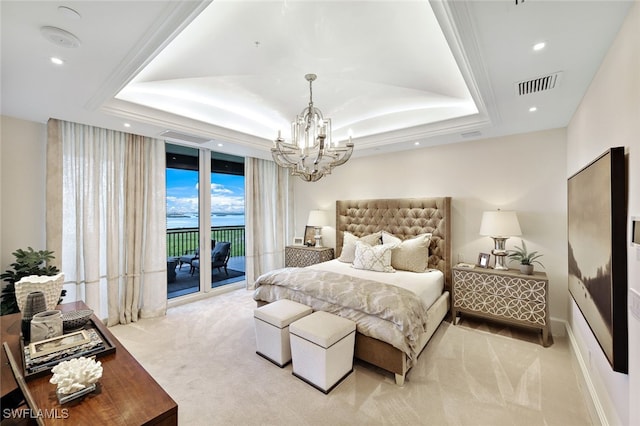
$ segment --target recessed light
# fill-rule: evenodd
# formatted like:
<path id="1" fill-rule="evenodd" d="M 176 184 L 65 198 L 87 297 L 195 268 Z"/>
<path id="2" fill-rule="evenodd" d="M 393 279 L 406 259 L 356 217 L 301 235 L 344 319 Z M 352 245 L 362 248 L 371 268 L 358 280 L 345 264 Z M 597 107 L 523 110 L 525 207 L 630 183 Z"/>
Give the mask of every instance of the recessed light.
<path id="1" fill-rule="evenodd" d="M 222 147 L 225 146 L 221 143 L 218 143 L 217 145 L 218 147 Z"/>
<path id="2" fill-rule="evenodd" d="M 533 112 L 537 111 L 537 107 L 535 106 L 533 106 L 529 108 L 529 112 Z"/>
<path id="3" fill-rule="evenodd" d="M 545 48 L 546 44 L 545 42 L 540 42 L 533 45 L 533 50 L 535 51 L 539 51 Z"/>
<path id="4" fill-rule="evenodd" d="M 123 124 L 125 128 L 130 128 L 131 126 L 131 124 L 129 123 L 125 123 Z"/>
<path id="5" fill-rule="evenodd" d="M 50 59 L 51 63 L 55 64 L 56 65 L 63 65 L 64 63 L 65 62 L 61 59 L 56 57 L 51 57 Z"/>
<path id="6" fill-rule="evenodd" d="M 421 143 L 417 141 L 415 142 L 414 143 L 415 146 L 419 146 L 420 144 Z"/>

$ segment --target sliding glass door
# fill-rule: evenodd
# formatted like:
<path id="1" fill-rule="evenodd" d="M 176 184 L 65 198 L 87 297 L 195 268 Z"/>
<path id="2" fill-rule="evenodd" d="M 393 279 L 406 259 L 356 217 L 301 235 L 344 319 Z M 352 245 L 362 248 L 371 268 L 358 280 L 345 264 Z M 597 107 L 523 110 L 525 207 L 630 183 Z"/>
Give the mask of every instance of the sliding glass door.
<path id="1" fill-rule="evenodd" d="M 168 299 L 199 292 L 200 288 L 199 276 L 195 274 L 193 263 L 200 255 L 200 231 L 199 162 L 199 149 L 170 144 L 166 144 L 166 200 L 167 222 L 166 230 L 167 238 L 167 281 Z"/>
<path id="2" fill-rule="evenodd" d="M 244 158 L 204 150 L 166 143 L 167 161 L 167 238 L 168 298 L 174 298 L 220 287 L 244 280 L 245 263 L 244 238 Z"/>

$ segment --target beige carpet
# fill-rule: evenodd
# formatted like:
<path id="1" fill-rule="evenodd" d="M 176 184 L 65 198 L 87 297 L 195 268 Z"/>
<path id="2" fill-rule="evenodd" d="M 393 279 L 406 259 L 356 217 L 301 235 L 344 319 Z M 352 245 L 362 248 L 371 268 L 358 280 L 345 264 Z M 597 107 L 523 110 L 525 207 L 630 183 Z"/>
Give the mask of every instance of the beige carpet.
<path id="1" fill-rule="evenodd" d="M 543 348 L 530 333 L 509 336 L 509 329 L 465 321 L 460 325 L 442 324 L 408 376 L 404 387 L 395 386 L 393 375 L 356 361 L 354 372 L 327 396 L 291 375 L 291 364 L 282 370 L 256 354 L 253 320 L 254 301 L 247 290 L 237 290 L 229 293 L 170 309 L 166 318 L 140 321 L 134 324 L 110 328 L 115 335 L 179 404 L 179 425 L 353 425 L 357 424 L 440 425 L 592 425 L 584 393 L 580 387 L 566 338 L 557 338 L 551 347 Z"/>

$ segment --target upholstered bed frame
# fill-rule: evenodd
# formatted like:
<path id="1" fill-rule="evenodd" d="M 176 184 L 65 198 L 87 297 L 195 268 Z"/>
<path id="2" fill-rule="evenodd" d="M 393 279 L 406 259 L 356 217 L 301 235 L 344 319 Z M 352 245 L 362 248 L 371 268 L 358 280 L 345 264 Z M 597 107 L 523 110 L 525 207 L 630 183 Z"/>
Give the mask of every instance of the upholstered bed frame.
<path id="1" fill-rule="evenodd" d="M 441 270 L 445 278 L 445 290 L 441 296 L 428 311 L 427 330 L 420 339 L 422 350 L 446 315 L 450 306 L 449 296 L 451 285 L 451 197 L 438 197 L 436 198 L 344 200 L 336 201 L 336 258 L 340 255 L 343 244 L 344 231 L 347 231 L 358 237 L 384 230 L 402 239 L 407 239 L 423 233 L 432 233 L 428 262 L 429 267 Z M 396 384 L 403 385 L 406 373 L 412 365 L 404 353 L 389 344 L 358 333 L 356 334 L 355 357 L 395 374 Z"/>
<path id="2" fill-rule="evenodd" d="M 442 294 L 427 311 L 427 329 L 419 338 L 420 353 L 449 311 L 451 282 L 451 197 L 438 197 L 436 198 L 350 200 L 337 200 L 336 205 L 336 258 L 341 254 L 345 230 L 358 237 L 384 230 L 404 240 L 425 233 L 431 233 L 428 266 L 442 271 L 445 277 L 444 290 Z M 395 380 L 398 385 L 404 384 L 406 374 L 413 364 L 404 352 L 387 343 L 356 332 L 355 357 L 359 359 L 395 374 Z M 257 305 L 262 306 L 268 302 L 258 300 Z"/>

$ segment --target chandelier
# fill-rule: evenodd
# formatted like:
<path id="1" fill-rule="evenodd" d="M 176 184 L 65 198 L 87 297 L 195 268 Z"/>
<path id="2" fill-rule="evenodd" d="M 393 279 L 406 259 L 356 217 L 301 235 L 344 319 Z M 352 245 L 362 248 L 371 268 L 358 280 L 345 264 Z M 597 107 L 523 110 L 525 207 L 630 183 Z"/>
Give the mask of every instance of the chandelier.
<path id="1" fill-rule="evenodd" d="M 312 82 L 318 77 L 314 74 L 308 74 L 304 76 L 309 83 L 310 98 L 308 106 L 298 115 L 291 125 L 291 130 L 292 139 L 290 143 L 285 142 L 279 131 L 271 151 L 274 161 L 281 167 L 289 168 L 292 176 L 300 176 L 303 180 L 314 182 L 329 174 L 334 167 L 344 164 L 350 158 L 354 146 L 349 135 L 349 141 L 341 147 L 337 141 L 332 143 L 331 132 L 331 119 L 323 118 L 322 112 L 313 106 L 312 91 Z"/>

